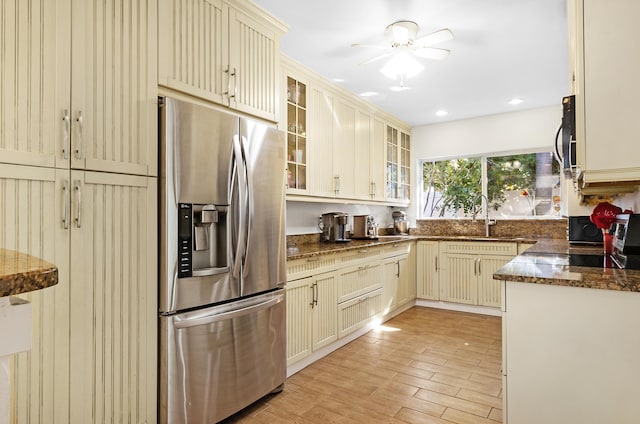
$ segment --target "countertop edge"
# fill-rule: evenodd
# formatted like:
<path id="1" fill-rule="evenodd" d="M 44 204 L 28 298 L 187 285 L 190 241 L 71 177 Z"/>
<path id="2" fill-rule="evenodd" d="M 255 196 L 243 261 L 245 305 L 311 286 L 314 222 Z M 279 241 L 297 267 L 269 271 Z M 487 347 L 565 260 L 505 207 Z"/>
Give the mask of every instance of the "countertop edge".
<path id="1" fill-rule="evenodd" d="M 31 255 L 6 249 L 0 249 L 0 297 L 10 296 L 46 288 L 58 284 L 58 270 L 56 266 L 44 260 Z"/>

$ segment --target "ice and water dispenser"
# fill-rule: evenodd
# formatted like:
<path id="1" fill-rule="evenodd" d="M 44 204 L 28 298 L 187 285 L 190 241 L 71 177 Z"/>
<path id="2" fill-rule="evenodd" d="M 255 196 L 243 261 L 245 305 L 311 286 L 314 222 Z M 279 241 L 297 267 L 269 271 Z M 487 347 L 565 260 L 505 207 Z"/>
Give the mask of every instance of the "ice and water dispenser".
<path id="1" fill-rule="evenodd" d="M 178 220 L 178 278 L 203 276 L 227 273 L 229 269 L 227 251 L 227 206 L 223 205 L 179 203 Z"/>

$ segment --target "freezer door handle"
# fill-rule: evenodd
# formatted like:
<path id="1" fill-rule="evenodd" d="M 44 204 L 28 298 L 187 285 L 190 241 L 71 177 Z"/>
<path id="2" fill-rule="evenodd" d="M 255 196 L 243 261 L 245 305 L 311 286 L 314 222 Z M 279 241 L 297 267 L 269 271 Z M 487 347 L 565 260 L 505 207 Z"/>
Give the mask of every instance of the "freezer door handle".
<path id="1" fill-rule="evenodd" d="M 252 182 L 253 180 L 252 171 L 247 160 L 247 154 L 246 147 L 248 143 L 246 137 L 242 136 L 240 143 L 245 173 L 245 189 L 246 211 L 247 215 L 244 217 L 245 221 L 246 236 L 244 241 L 243 264 L 243 277 L 247 277 L 249 269 L 248 263 L 249 259 L 247 254 L 251 240 L 252 222 L 254 218 L 253 191 L 253 186 Z"/>
<path id="2" fill-rule="evenodd" d="M 192 316 L 188 318 L 182 318 L 178 317 L 174 318 L 174 328 L 179 329 L 188 328 L 197 326 L 206 325 L 218 322 L 235 318 L 240 316 L 247 315 L 262 310 L 270 308 L 284 300 L 284 296 L 278 296 L 257 304 L 231 311 L 220 313 L 210 312 L 212 311 L 204 312 L 200 315 Z"/>

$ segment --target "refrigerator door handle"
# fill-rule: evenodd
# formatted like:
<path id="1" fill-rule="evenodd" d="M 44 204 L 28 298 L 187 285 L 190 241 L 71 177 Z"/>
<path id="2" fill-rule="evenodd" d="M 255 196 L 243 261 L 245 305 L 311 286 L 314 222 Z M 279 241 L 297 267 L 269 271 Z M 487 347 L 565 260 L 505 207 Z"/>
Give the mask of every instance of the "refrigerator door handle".
<path id="1" fill-rule="evenodd" d="M 204 312 L 200 315 L 194 316 L 187 318 L 182 318 L 178 317 L 174 318 L 174 328 L 179 329 L 211 324 L 221 321 L 232 319 L 239 316 L 246 315 L 262 310 L 270 308 L 283 300 L 285 296 L 277 296 L 263 302 L 242 308 L 222 313 L 208 312 Z"/>
<path id="2" fill-rule="evenodd" d="M 245 202 L 245 188 L 246 182 L 244 181 L 245 173 L 244 160 L 241 149 L 239 137 L 235 134 L 233 137 L 233 162 L 232 166 L 235 170 L 232 177 L 230 195 L 233 200 L 233 194 L 237 193 L 237 197 L 238 205 L 233 205 L 233 202 L 230 202 L 234 212 L 233 218 L 238 220 L 237 238 L 236 236 L 237 245 L 232 257 L 233 263 L 232 267 L 233 271 L 232 274 L 234 278 L 239 278 L 245 249 L 244 245 L 245 243 L 246 223 L 242 216 L 236 215 L 241 213 L 246 209 Z"/>
<path id="3" fill-rule="evenodd" d="M 247 141 L 246 137 L 242 136 L 240 144 L 242 149 L 245 172 L 246 208 L 245 226 L 246 230 L 246 234 L 244 243 L 245 245 L 243 255 L 243 269 L 242 273 L 243 277 L 247 277 L 249 269 L 248 263 L 249 259 L 248 253 L 251 239 L 252 222 L 254 218 L 253 186 L 253 179 L 251 167 L 247 159 L 248 154 L 246 149 Z"/>

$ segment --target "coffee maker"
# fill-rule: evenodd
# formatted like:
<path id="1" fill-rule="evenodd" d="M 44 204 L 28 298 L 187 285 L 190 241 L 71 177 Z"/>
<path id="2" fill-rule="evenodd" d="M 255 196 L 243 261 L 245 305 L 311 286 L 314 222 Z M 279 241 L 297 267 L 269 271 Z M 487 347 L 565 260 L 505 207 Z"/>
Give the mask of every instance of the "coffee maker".
<path id="1" fill-rule="evenodd" d="M 351 236 L 355 239 L 378 239 L 378 226 L 375 221 L 374 217 L 371 215 L 355 215 L 354 218 L 353 232 Z"/>
<path id="2" fill-rule="evenodd" d="M 322 230 L 321 240 L 328 242 L 347 242 L 351 240 L 346 237 L 346 231 L 349 214 L 341 212 L 331 212 L 329 213 L 325 213 L 321 215 L 320 229 Z"/>

